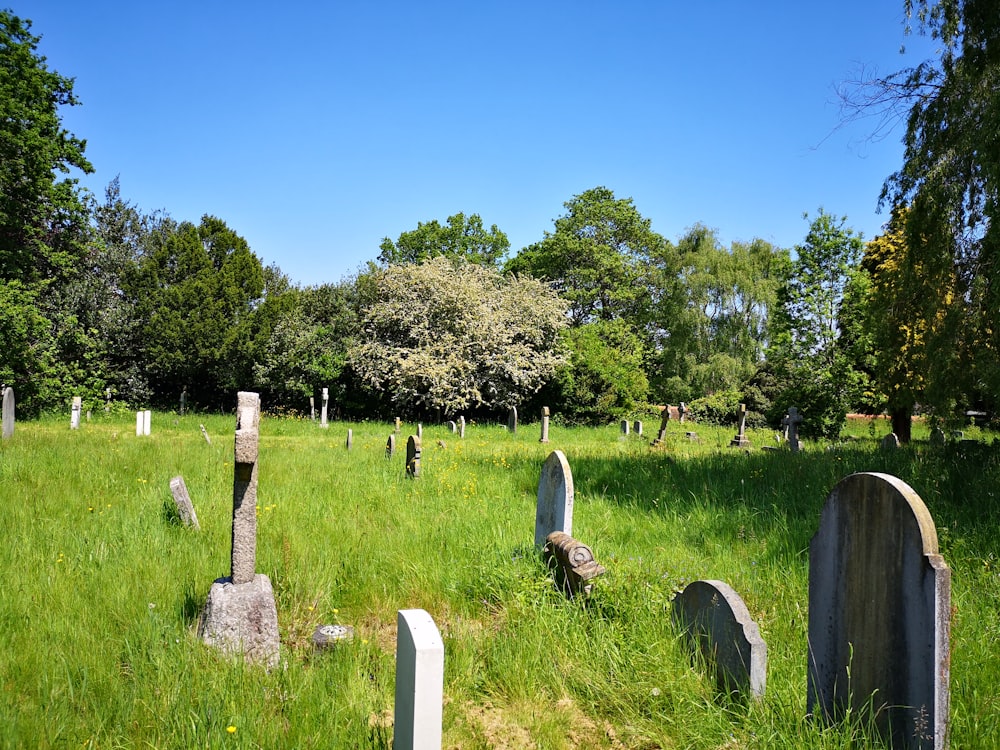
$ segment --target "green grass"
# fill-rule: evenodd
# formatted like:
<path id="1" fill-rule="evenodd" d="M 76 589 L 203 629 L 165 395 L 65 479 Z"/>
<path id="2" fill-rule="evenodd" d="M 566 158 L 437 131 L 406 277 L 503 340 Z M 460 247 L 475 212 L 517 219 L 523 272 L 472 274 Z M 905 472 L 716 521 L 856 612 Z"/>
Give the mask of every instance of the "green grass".
<path id="1" fill-rule="evenodd" d="M 749 431 L 754 451 L 728 449 L 733 430 L 694 426 L 701 442 L 689 442 L 675 423 L 662 451 L 614 429 L 571 429 L 553 424 L 549 445 L 538 444 L 538 425 L 522 425 L 515 436 L 498 425 L 470 425 L 464 441 L 439 426 L 424 429 L 422 477 L 404 477 L 405 427 L 396 457 L 385 460 L 388 423 L 332 424 L 327 431 L 308 421 L 264 418 L 261 428 L 257 569 L 274 584 L 282 642 L 282 666 L 270 672 L 223 659 L 195 638 L 196 621 L 212 581 L 229 573 L 233 417 L 154 415 L 152 437 L 136 438 L 131 416 L 100 416 L 70 432 L 67 418 L 18 423 L 14 438 L 0 444 L 0 728 L 0 747 L 185 748 L 211 747 L 386 748 L 391 741 L 396 610 L 418 607 L 430 612 L 446 640 L 444 735 L 447 748 L 836 748 L 873 746 L 859 721 L 830 729 L 805 720 L 808 546 L 827 492 L 853 471 L 888 471 L 912 485 L 934 515 L 942 554 L 953 570 L 951 746 L 1000 747 L 1000 708 L 994 684 L 1000 665 L 1000 543 L 997 532 L 1000 451 L 986 446 L 932 450 L 925 442 L 885 453 L 865 425 L 833 452 L 813 443 L 800 455 L 760 451 L 774 433 Z M 672 598 L 688 581 L 722 578 L 741 594 L 769 646 L 767 695 L 746 705 L 717 699 L 706 676 L 692 667 L 669 617 Z M 561 599 L 533 550 L 535 496 L 541 464 L 552 449 L 563 449 L 572 467 L 576 491 L 574 533 L 608 569 L 585 604 Z M 200 533 L 176 524 L 168 482 L 183 474 L 202 527 Z M 309 641 L 316 626 L 336 622 L 355 626 L 355 641 L 318 654 Z M 214 444 L 204 442 L 198 424 L 207 426 Z M 353 428 L 353 449 L 345 450 L 347 426 Z"/>

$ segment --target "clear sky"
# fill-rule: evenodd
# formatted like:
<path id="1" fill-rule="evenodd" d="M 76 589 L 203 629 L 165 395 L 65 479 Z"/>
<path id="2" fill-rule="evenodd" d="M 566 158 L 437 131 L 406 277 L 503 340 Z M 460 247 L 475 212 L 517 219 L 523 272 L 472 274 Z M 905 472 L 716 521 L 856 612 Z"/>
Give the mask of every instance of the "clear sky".
<path id="1" fill-rule="evenodd" d="M 204 213 L 216 215 L 247 239 L 256 254 L 303 285 L 337 281 L 377 257 L 380 240 L 459 212 L 476 213 L 508 234 L 514 252 L 542 238 L 573 196 L 600 184 L 632 200 L 656 231 L 674 241 L 695 222 L 717 229 L 723 243 L 760 237 L 786 248 L 801 242 L 818 207 L 840 216 L 870 240 L 888 218 L 875 212 L 882 181 L 901 164 L 902 126 L 873 143 L 871 120 L 842 128 L 835 88 L 865 65 L 886 73 L 917 63 L 933 50 L 929 39 L 903 36 L 902 0 L 844 0 L 840 3 L 631 0 L 277 2 L 54 0 L 6 0 L 15 14 L 32 19 L 50 68 L 74 79 L 82 106 L 64 110 L 64 125 L 83 139 L 96 172 L 81 182 L 98 194 L 118 174 L 123 196 L 145 210 L 163 209 L 176 219 L 197 222 Z"/>

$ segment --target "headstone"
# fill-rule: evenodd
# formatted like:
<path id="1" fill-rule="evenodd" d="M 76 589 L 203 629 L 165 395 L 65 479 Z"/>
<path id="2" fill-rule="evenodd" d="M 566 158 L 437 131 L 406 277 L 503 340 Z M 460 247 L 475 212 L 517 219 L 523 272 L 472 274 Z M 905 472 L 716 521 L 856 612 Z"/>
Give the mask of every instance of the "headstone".
<path id="1" fill-rule="evenodd" d="M 944 431 L 939 427 L 935 427 L 932 431 L 930 437 L 930 443 L 935 446 L 939 447 L 945 445 L 946 441 L 946 437 Z"/>
<path id="2" fill-rule="evenodd" d="M 79 429 L 80 421 L 82 406 L 82 398 L 78 396 L 73 397 L 71 413 L 71 423 L 70 425 L 71 429 Z"/>
<path id="3" fill-rule="evenodd" d="M 549 407 L 543 405 L 541 412 L 541 433 L 539 442 L 544 443 L 549 443 L 549 426 L 550 414 Z"/>
<path id="4" fill-rule="evenodd" d="M 766 644 L 742 599 L 727 583 L 715 580 L 700 580 L 691 583 L 674 598 L 674 618 L 683 631 L 694 653 L 699 654 L 714 675 L 716 686 L 720 693 L 734 696 L 749 695 L 759 698 L 765 693 L 767 651 Z"/>
<path id="5" fill-rule="evenodd" d="M 329 397 L 328 392 L 328 388 L 324 387 L 322 390 L 322 395 L 321 416 L 320 425 L 323 429 L 328 427 L 328 401 Z"/>
<path id="6" fill-rule="evenodd" d="M 92 410 L 88 409 L 86 413 L 86 418 L 88 422 L 91 422 Z"/>
<path id="7" fill-rule="evenodd" d="M 623 419 L 620 423 L 620 429 L 622 435 L 627 436 L 630 434 L 630 424 L 628 420 Z"/>
<path id="8" fill-rule="evenodd" d="M 105 410 L 106 414 L 110 412 L 111 398 L 111 387 L 107 387 L 105 393 L 106 399 Z"/>
<path id="9" fill-rule="evenodd" d="M 547 536 L 543 550 L 543 559 L 547 567 L 553 571 L 555 586 L 570 599 L 580 595 L 588 596 L 591 592 L 594 579 L 606 572 L 605 568 L 596 562 L 590 548 L 564 532 L 554 531 Z"/>
<path id="10" fill-rule="evenodd" d="M 456 422 L 452 420 L 447 422 L 446 424 L 450 432 L 453 434 L 457 433 L 458 426 Z"/>
<path id="11" fill-rule="evenodd" d="M 170 487 L 175 503 L 181 523 L 186 526 L 191 526 L 196 529 L 201 529 L 187 489 L 182 476 L 176 476 L 170 480 Z"/>
<path id="12" fill-rule="evenodd" d="M 416 433 L 418 438 L 422 439 L 422 423 L 418 423 L 417 428 L 417 433 Z"/>
<path id="13" fill-rule="evenodd" d="M 315 400 L 314 396 L 310 396 L 310 415 L 311 421 L 315 421 L 316 416 L 315 413 Z"/>
<path id="14" fill-rule="evenodd" d="M 799 452 L 801 448 L 798 435 L 798 426 L 804 419 L 798 412 L 797 407 L 789 407 L 787 414 L 782 420 L 781 424 L 785 431 L 785 436 L 792 452 Z"/>
<path id="15" fill-rule="evenodd" d="M 347 431 L 346 444 L 346 449 L 351 450 L 353 443 L 353 429 L 349 428 Z"/>
<path id="16" fill-rule="evenodd" d="M 143 422 L 143 426 L 142 428 L 144 436 L 149 436 L 151 433 L 151 410 L 145 410 L 142 412 Z"/>
<path id="17" fill-rule="evenodd" d="M 390 433 L 386 446 L 386 459 L 390 458 L 394 455 L 396 448 L 396 433 Z"/>
<path id="18" fill-rule="evenodd" d="M 421 437 L 411 435 L 408 439 L 407 443 L 406 464 L 406 476 L 410 478 L 416 478 L 420 476 L 421 451 Z"/>
<path id="19" fill-rule="evenodd" d="M 884 437 L 881 442 L 881 448 L 884 450 L 893 450 L 900 447 L 900 442 L 897 435 L 893 432 Z"/>
<path id="20" fill-rule="evenodd" d="M 396 417 L 394 421 L 395 431 L 396 434 L 399 434 L 401 431 L 401 421 L 399 417 Z"/>
<path id="21" fill-rule="evenodd" d="M 182 390 L 180 397 L 180 416 L 184 416 L 186 409 L 186 402 L 187 396 L 186 385 Z"/>
<path id="22" fill-rule="evenodd" d="M 572 520 L 574 497 L 574 488 L 572 474 L 567 460 L 562 451 L 556 450 L 549 455 L 542 468 L 537 495 L 534 543 L 537 549 L 543 546 L 548 535 L 555 531 L 560 531 L 572 536 Z"/>
<path id="23" fill-rule="evenodd" d="M 8 439 L 13 436 L 15 427 L 15 399 L 13 387 L 8 386 L 3 388 L 2 399 L 2 410 L 0 410 L 0 419 L 2 419 L 2 439 Z"/>
<path id="24" fill-rule="evenodd" d="M 144 417 L 144 413 L 141 411 L 136 411 L 136 436 L 143 436 Z"/>
<path id="25" fill-rule="evenodd" d="M 690 431 L 685 431 L 685 438 L 691 442 L 700 442 L 700 439 L 696 432 Z"/>
<path id="26" fill-rule="evenodd" d="M 206 442 L 211 446 L 211 440 L 207 431 L 203 424 L 199 424 L 200 430 Z"/>
<path id="27" fill-rule="evenodd" d="M 508 415 L 508 419 L 507 428 L 510 433 L 515 433 L 516 435 L 518 418 L 516 406 L 512 406 L 509 410 Z"/>
<path id="28" fill-rule="evenodd" d="M 849 714 L 871 724 L 896 747 L 941 749 L 946 746 L 949 710 L 951 571 L 939 553 L 935 523 L 920 497 L 904 481 L 883 473 L 855 473 L 840 481 L 825 500 L 818 531 L 810 542 L 808 630 L 808 712 L 822 720 L 837 722 Z"/>
<path id="29" fill-rule="evenodd" d="M 437 627 L 430 615 L 423 609 L 398 610 L 395 694 L 393 729 L 393 750 L 440 750 L 442 746 L 443 688 L 444 672 L 444 644 Z"/>
<path id="30" fill-rule="evenodd" d="M 668 405 L 663 408 L 661 415 L 661 420 L 657 436 L 652 443 L 653 447 L 664 443 L 668 423 L 671 417 L 671 407 Z"/>
<path id="31" fill-rule="evenodd" d="M 740 403 L 737 414 L 738 426 L 738 431 L 736 435 L 730 443 L 730 447 L 735 447 L 744 448 L 750 446 L 750 442 L 745 434 L 745 426 L 747 414 L 747 408 L 745 403 Z"/>
<path id="32" fill-rule="evenodd" d="M 633 430 L 636 435 L 641 438 L 643 435 L 643 421 L 638 420 L 633 423 Z"/>
<path id="33" fill-rule="evenodd" d="M 464 439 L 465 435 L 466 423 L 464 416 L 459 416 L 458 423 L 458 433 L 460 438 Z"/>
<path id="34" fill-rule="evenodd" d="M 688 408 L 684 402 L 680 402 L 678 409 L 678 415 L 679 423 L 683 424 L 685 420 L 685 416 L 688 412 Z"/>
<path id="35" fill-rule="evenodd" d="M 231 576 L 218 579 L 212 585 L 198 628 L 199 638 L 229 654 L 241 654 L 246 661 L 272 667 L 278 665 L 280 645 L 275 599 L 270 579 L 264 574 L 255 574 L 256 532 L 256 503 L 260 402 L 258 393 L 240 392 L 238 396 L 236 429 L 234 444 L 234 474 Z"/>

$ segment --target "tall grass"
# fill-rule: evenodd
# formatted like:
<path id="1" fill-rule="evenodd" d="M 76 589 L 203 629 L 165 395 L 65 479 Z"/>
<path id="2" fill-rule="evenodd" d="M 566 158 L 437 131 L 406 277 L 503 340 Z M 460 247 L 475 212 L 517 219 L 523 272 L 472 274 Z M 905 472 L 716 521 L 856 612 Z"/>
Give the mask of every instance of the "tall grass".
<path id="1" fill-rule="evenodd" d="M 464 440 L 440 427 L 424 428 L 422 477 L 405 478 L 403 451 L 386 460 L 387 423 L 331 424 L 264 417 L 261 428 L 257 569 L 274 583 L 282 642 L 282 666 L 269 672 L 222 658 L 195 638 L 196 620 L 213 579 L 229 574 L 233 417 L 154 415 L 152 437 L 136 438 L 130 418 L 103 415 L 71 432 L 66 419 L 19 423 L 14 438 L 0 444 L 0 680 L 0 747 L 208 747 L 385 748 L 391 741 L 396 609 L 420 607 L 432 614 L 446 642 L 444 746 L 467 748 L 831 748 L 876 746 L 860 720 L 830 728 L 805 720 L 808 545 L 828 491 L 853 471 L 884 471 L 900 477 L 920 494 L 936 520 L 942 554 L 953 570 L 952 746 L 1000 747 L 1000 715 L 993 678 L 1000 668 L 1000 542 L 997 537 L 999 453 L 987 445 L 932 449 L 924 443 L 885 453 L 866 429 L 832 451 L 812 444 L 801 454 L 728 449 L 733 430 L 696 427 L 700 442 L 689 442 L 675 424 L 663 450 L 612 429 L 573 429 L 552 425 L 550 444 L 539 445 L 537 425 L 522 425 L 515 436 L 497 425 L 470 425 Z M 699 577 L 724 579 L 742 595 L 769 646 L 767 693 L 761 702 L 719 700 L 702 671 L 693 667 L 669 617 L 674 594 Z M 574 532 L 607 568 L 588 602 L 567 602 L 555 591 L 532 546 L 535 495 L 542 462 L 557 447 L 567 454 L 575 480 Z M 183 474 L 203 529 L 198 533 L 176 523 L 168 482 Z M 354 641 L 320 653 L 310 643 L 317 625 L 345 623 L 357 628 Z M 773 443 L 772 433 L 749 431 L 754 447 Z M 197 423 L 207 426 L 213 445 L 202 439 Z M 348 425 L 353 429 L 353 448 L 344 447 Z"/>

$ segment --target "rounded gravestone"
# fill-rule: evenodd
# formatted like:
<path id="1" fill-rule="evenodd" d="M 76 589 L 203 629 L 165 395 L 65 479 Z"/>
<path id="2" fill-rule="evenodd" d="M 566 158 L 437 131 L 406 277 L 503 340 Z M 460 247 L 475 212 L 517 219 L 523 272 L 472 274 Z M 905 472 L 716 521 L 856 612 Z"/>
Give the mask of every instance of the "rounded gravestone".
<path id="1" fill-rule="evenodd" d="M 413 435 L 410 435 L 407 442 L 406 465 L 406 476 L 412 478 L 416 478 L 420 476 L 421 451 L 421 438 Z"/>
<path id="2" fill-rule="evenodd" d="M 396 436 L 394 433 L 389 435 L 386 446 L 386 458 L 390 458 L 394 455 L 396 448 Z"/>
<path id="3" fill-rule="evenodd" d="M 561 531 L 572 536 L 572 516 L 574 496 L 573 478 L 568 462 L 562 451 L 557 450 L 552 452 L 546 460 L 541 471 L 537 497 L 535 537 L 534 542 L 536 547 L 541 548 L 545 543 L 547 536 L 554 531 Z"/>

